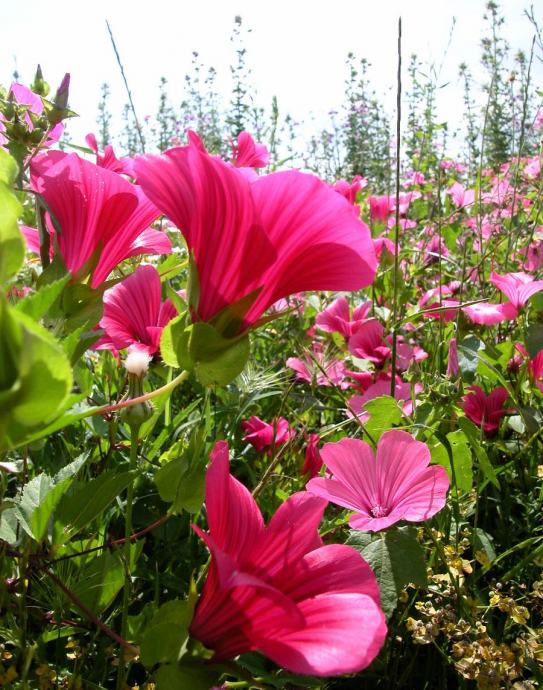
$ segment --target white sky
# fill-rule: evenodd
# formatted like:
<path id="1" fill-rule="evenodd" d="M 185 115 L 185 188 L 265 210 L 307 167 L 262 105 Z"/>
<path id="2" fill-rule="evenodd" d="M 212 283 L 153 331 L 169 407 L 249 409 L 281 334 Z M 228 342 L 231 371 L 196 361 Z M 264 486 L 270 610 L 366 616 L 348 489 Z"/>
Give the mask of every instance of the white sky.
<path id="1" fill-rule="evenodd" d="M 412 52 L 437 65 L 444 61 L 441 82 L 451 84 L 440 91 L 438 105 L 443 119 L 460 119 L 462 111 L 462 91 L 458 76 L 458 64 L 465 60 L 479 76 L 480 41 L 484 33 L 482 17 L 486 0 L 282 0 L 208 0 L 199 3 L 185 0 L 107 0 L 0 0 L 0 83 L 9 84 L 15 63 L 24 83 L 31 82 L 38 61 L 54 91 L 64 72 L 71 72 L 70 106 L 81 116 L 70 128 L 74 143 L 82 143 L 84 134 L 94 130 L 101 84 L 107 80 L 113 93 L 110 103 L 120 130 L 120 113 L 127 98 L 104 21 L 109 19 L 124 65 L 140 119 L 157 111 L 159 77 L 166 76 L 174 105 L 181 101 L 184 74 L 190 70 L 191 52 L 197 49 L 205 65 L 212 65 L 219 71 L 219 87 L 228 95 L 233 51 L 230 39 L 234 16 L 242 15 L 244 26 L 253 30 L 246 40 L 249 64 L 258 92 L 258 104 L 268 106 L 274 93 L 278 97 L 280 110 L 299 120 L 308 120 L 312 111 L 322 123 L 325 113 L 340 106 L 344 87 L 346 55 L 350 50 L 372 62 L 370 77 L 377 91 L 390 94 L 395 83 L 397 17 L 402 14 L 404 66 Z M 514 51 L 522 47 L 529 54 L 533 29 L 523 14 L 524 0 L 503 0 L 500 4 L 506 18 L 505 33 Z M 535 83 L 543 87 L 543 65 L 534 59 Z M 455 16 L 457 20 L 448 54 L 444 55 Z M 543 10 L 536 3 L 538 19 L 542 22 Z"/>

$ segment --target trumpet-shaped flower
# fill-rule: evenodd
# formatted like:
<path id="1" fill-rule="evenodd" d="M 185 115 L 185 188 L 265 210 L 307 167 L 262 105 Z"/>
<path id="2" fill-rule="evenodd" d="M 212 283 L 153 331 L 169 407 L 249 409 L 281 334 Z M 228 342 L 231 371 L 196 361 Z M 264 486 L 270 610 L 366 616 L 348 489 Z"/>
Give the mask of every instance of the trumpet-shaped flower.
<path id="1" fill-rule="evenodd" d="M 464 412 L 469 419 L 482 428 L 485 433 L 492 435 L 498 431 L 501 418 L 505 415 L 508 410 L 503 406 L 508 397 L 508 393 L 506 389 L 502 387 L 495 388 L 488 396 L 478 385 L 473 385 L 468 388 L 469 392 L 464 396 L 463 401 Z"/>
<path id="2" fill-rule="evenodd" d="M 337 298 L 324 310 L 317 314 L 315 323 L 321 330 L 332 333 L 337 332 L 347 338 L 353 335 L 360 326 L 366 319 L 367 315 L 370 310 L 372 305 L 372 301 L 366 301 L 354 309 L 351 317 L 349 304 L 346 297 L 341 296 Z"/>
<path id="3" fill-rule="evenodd" d="M 431 456 L 427 445 L 416 440 L 405 431 L 391 430 L 383 434 L 378 443 L 376 457 L 370 445 L 360 440 L 345 438 L 338 442 L 325 444 L 321 451 L 322 461 L 333 477 L 318 477 L 310 480 L 306 487 L 309 492 L 356 512 L 349 518 L 349 524 L 355 529 L 365 531 L 378 531 L 386 528 L 401 520 L 416 522 L 427 520 L 444 507 L 450 481 L 444 468 L 437 465 L 429 466 Z"/>
<path id="4" fill-rule="evenodd" d="M 288 422 L 284 417 L 280 417 L 271 424 L 267 423 L 256 416 L 252 416 L 249 420 L 242 421 L 242 427 L 246 434 L 243 439 L 252 444 L 256 451 L 266 450 L 270 451 L 272 447 L 277 447 L 286 443 L 295 434 L 290 429 Z"/>
<path id="5" fill-rule="evenodd" d="M 281 666 L 295 673 L 324 676 L 355 672 L 367 667 L 379 652 L 386 634 L 386 624 L 381 610 L 378 586 L 371 568 L 354 549 L 343 545 L 323 545 L 317 530 L 327 502 L 306 492 L 296 493 L 282 504 L 266 526 L 261 513 L 249 491 L 229 474 L 228 447 L 224 441 L 215 445 L 206 478 L 206 505 L 209 533 L 193 528 L 205 542 L 212 554 L 211 566 L 190 627 L 190 634 L 214 652 L 214 660 L 221 661 L 256 649 Z"/>
<path id="6" fill-rule="evenodd" d="M 64 263 L 72 275 L 91 270 L 90 285 L 95 288 L 105 281 L 113 269 L 126 258 L 147 253 L 167 253 L 171 251 L 171 244 L 167 236 L 159 231 L 148 228 L 160 213 L 138 186 L 130 183 L 114 172 L 81 159 L 77 154 L 68 154 L 58 151 L 52 151 L 36 157 L 31 164 L 31 179 L 34 190 L 42 195 L 55 220 L 47 214 L 49 233 L 54 236 Z M 55 227 L 55 222 L 60 226 L 59 231 Z"/>
<path id="7" fill-rule="evenodd" d="M 524 272 L 510 273 L 502 275 L 493 272 L 490 277 L 490 281 L 501 291 L 502 291 L 514 306 L 518 309 L 522 308 L 527 302 L 532 295 L 543 290 L 543 280 L 535 281 L 532 276 Z"/>
<path id="8" fill-rule="evenodd" d="M 139 266 L 133 274 L 104 293 L 104 313 L 99 325 L 105 330 L 106 338 L 116 350 L 128 348 L 144 351 L 151 355 L 158 351 L 162 332 L 167 323 L 176 316 L 177 310 L 169 299 L 161 302 L 161 284 L 159 274 L 153 266 Z"/>
<path id="9" fill-rule="evenodd" d="M 294 293 L 312 290 L 355 290 L 370 284 L 375 276 L 376 260 L 368 228 L 355 217 L 348 202 L 315 176 L 294 171 L 280 172 L 262 176 L 250 183 L 239 170 L 209 155 L 192 138 L 189 146 L 172 149 L 160 156 L 143 156 L 136 159 L 135 172 L 146 194 L 182 231 L 196 267 L 197 296 L 190 294 L 193 320 L 210 321 L 224 309 L 237 303 L 234 325 L 229 335 L 235 335 L 254 325 L 266 309 L 281 298 Z"/>

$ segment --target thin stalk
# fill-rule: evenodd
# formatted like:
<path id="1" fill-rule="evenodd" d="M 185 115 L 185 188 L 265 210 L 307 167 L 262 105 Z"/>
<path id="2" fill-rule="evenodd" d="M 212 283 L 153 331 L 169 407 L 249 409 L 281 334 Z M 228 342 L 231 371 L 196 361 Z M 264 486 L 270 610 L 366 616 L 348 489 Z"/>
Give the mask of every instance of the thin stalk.
<path id="1" fill-rule="evenodd" d="M 127 489 L 125 516 L 124 556 L 125 568 L 125 575 L 123 593 L 122 611 L 121 634 L 122 638 L 126 639 L 128 627 L 128 611 L 131 588 L 130 561 L 132 526 L 132 514 L 134 494 L 134 487 L 135 481 L 133 478 Z M 131 426 L 131 440 L 129 470 L 136 470 L 138 453 L 138 435 L 140 424 Z M 117 690 L 123 690 L 126 675 L 125 672 L 125 649 L 122 647 L 119 662 L 117 678 Z"/>
<path id="2" fill-rule="evenodd" d="M 393 315 L 392 346 L 391 369 L 391 396 L 395 397 L 397 348 L 398 297 L 399 250 L 400 217 L 399 206 L 400 184 L 400 154 L 401 132 L 401 67 L 402 63 L 401 48 L 402 26 L 401 16 L 398 20 L 398 60 L 397 83 L 397 107 L 396 130 L 396 170 L 395 193 L 395 245 L 394 268 L 393 295 Z"/>

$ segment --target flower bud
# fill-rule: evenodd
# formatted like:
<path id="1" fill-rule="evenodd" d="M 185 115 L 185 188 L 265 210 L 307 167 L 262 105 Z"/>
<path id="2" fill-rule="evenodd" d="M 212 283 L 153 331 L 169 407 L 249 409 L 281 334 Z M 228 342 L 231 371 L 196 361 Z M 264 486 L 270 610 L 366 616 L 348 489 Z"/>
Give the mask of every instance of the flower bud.
<path id="1" fill-rule="evenodd" d="M 129 389 L 125 400 L 130 400 L 141 397 L 144 393 L 143 386 L 143 382 L 148 369 L 151 356 L 144 351 L 134 350 L 127 355 L 124 365 L 128 373 L 128 383 Z M 138 428 L 152 416 L 154 409 L 151 401 L 144 401 L 139 403 L 126 407 L 121 410 L 121 419 L 132 428 Z"/>

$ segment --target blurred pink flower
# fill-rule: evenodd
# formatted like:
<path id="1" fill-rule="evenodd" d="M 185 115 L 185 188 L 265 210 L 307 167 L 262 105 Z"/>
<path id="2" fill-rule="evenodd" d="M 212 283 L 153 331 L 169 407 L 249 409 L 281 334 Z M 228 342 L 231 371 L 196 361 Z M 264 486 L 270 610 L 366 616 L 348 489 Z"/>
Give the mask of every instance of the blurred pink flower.
<path id="1" fill-rule="evenodd" d="M 349 519 L 350 526 L 354 529 L 373 532 L 385 529 L 402 520 L 420 522 L 429 519 L 445 506 L 449 481 L 446 470 L 438 465 L 429 466 L 431 458 L 428 446 L 416 440 L 409 434 L 400 430 L 391 430 L 384 433 L 378 441 L 376 456 L 369 444 L 357 439 L 345 438 L 336 443 L 327 443 L 321 450 L 322 461 L 333 477 L 317 477 L 309 481 L 306 487 L 307 491 L 356 512 Z"/>
<path id="2" fill-rule="evenodd" d="M 368 183 L 368 180 L 358 175 L 354 177 L 351 183 L 347 182 L 346 180 L 340 179 L 332 185 L 333 189 L 347 199 L 351 205 L 356 206 L 356 199 L 358 192 L 367 187 Z M 356 208 L 355 211 L 358 215 L 360 209 Z"/>
<path id="3" fill-rule="evenodd" d="M 235 167 L 261 168 L 268 165 L 270 158 L 269 151 L 265 145 L 256 143 L 251 135 L 248 132 L 244 131 L 238 134 L 237 143 L 232 145 L 232 162 Z"/>
<path id="4" fill-rule="evenodd" d="M 331 386 L 336 385 L 346 389 L 350 385 L 345 381 L 346 369 L 344 362 L 335 358 L 326 358 L 323 352 L 313 351 L 313 359 L 309 354 L 303 359 L 291 357 L 287 359 L 286 365 L 296 372 L 296 378 L 307 382 L 311 384 L 315 380 L 317 385 L 326 386 Z"/>
<path id="5" fill-rule="evenodd" d="M 134 172 L 134 163 L 133 159 L 126 157 L 118 159 L 114 152 L 113 148 L 111 144 L 106 145 L 102 154 L 99 153 L 98 145 L 95 135 L 91 133 L 84 138 L 90 149 L 96 154 L 96 163 L 99 167 L 103 167 L 117 173 L 126 175 L 131 177 L 135 177 Z"/>
<path id="6" fill-rule="evenodd" d="M 540 350 L 530 362 L 528 366 L 531 378 L 540 391 L 543 392 L 543 350 Z"/>
<path id="7" fill-rule="evenodd" d="M 503 275 L 492 272 L 490 276 L 490 280 L 499 290 L 503 292 L 513 305 L 518 309 L 524 306 L 532 295 L 543 290 L 543 280 L 535 281 L 532 276 L 524 272 L 510 273 Z"/>
<path id="8" fill-rule="evenodd" d="M 249 491 L 229 474 L 228 445 L 222 441 L 215 444 L 206 478 L 206 507 L 209 532 L 205 533 L 197 527 L 192 527 L 204 541 L 212 554 L 211 565 L 190 626 L 190 634 L 214 652 L 213 661 L 226 660 L 256 649 L 290 672 L 309 675 L 328 676 L 357 672 L 369 665 L 378 654 L 386 635 L 386 622 L 380 607 L 379 587 L 371 568 L 353 548 L 342 545 L 324 545 L 317 530 L 327 502 L 306 492 L 296 493 L 280 506 L 266 527 L 261 513 Z"/>
<path id="9" fill-rule="evenodd" d="M 475 199 L 475 191 L 471 189 L 466 190 L 460 183 L 456 182 L 446 192 L 450 195 L 453 202 L 458 208 L 462 208 L 473 204 Z"/>
<path id="10" fill-rule="evenodd" d="M 356 415 L 360 421 L 365 422 L 369 417 L 369 413 L 364 409 L 364 405 L 368 402 L 379 397 L 386 396 L 390 396 L 391 390 L 390 376 L 384 376 L 368 387 L 366 391 L 361 395 L 352 396 L 348 401 L 349 407 L 348 416 Z M 398 378 L 396 384 L 394 397 L 401 405 L 403 414 L 407 416 L 412 414 L 413 410 L 413 402 L 411 396 L 411 384 L 402 381 Z M 418 383 L 414 387 L 413 392 L 415 396 L 423 390 L 422 384 Z"/>
<path id="11" fill-rule="evenodd" d="M 288 422 L 284 417 L 280 417 L 270 424 L 261 420 L 258 416 L 253 416 L 248 420 L 242 421 L 241 425 L 246 434 L 243 439 L 251 444 L 257 452 L 264 450 L 271 454 L 271 449 L 287 443 L 295 434 L 290 428 Z"/>
<path id="12" fill-rule="evenodd" d="M 501 418 L 509 411 L 503 406 L 508 397 L 508 393 L 506 389 L 502 387 L 495 388 L 488 396 L 478 385 L 471 385 L 463 399 L 463 407 L 465 415 L 478 426 L 480 426 L 486 434 L 491 435 L 495 434 L 498 430 Z"/>

